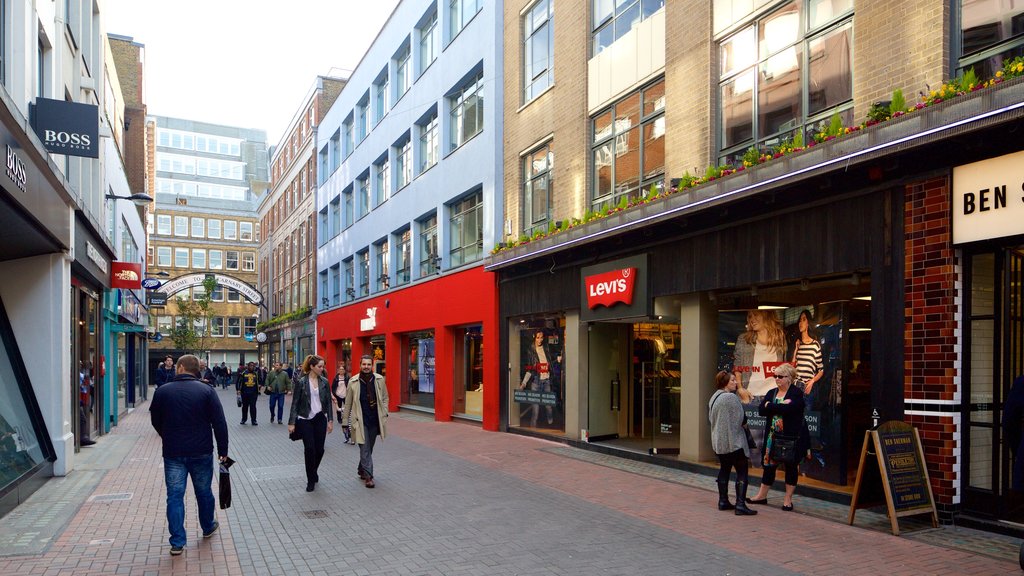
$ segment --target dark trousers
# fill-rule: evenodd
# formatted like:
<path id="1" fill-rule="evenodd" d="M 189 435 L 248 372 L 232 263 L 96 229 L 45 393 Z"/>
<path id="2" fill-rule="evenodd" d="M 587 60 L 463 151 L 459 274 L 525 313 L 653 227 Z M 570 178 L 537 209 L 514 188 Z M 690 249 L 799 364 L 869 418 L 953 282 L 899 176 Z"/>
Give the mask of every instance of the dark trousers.
<path id="1" fill-rule="evenodd" d="M 318 482 L 318 468 L 323 457 L 327 426 L 327 419 L 322 411 L 311 419 L 296 419 L 296 430 L 301 434 L 304 450 L 305 469 L 308 483 Z"/>
<path id="2" fill-rule="evenodd" d="M 373 468 L 372 453 L 376 438 L 379 434 L 379 427 L 372 427 L 366 426 L 364 429 L 364 437 L 365 443 L 359 445 L 360 453 L 360 458 L 358 470 L 363 472 L 372 479 L 373 477 Z"/>
<path id="3" fill-rule="evenodd" d="M 748 460 L 743 450 L 739 449 L 731 453 L 725 454 L 716 454 L 720 463 L 720 467 L 717 479 L 719 483 L 728 483 L 732 468 L 736 468 L 737 482 L 747 482 L 748 478 Z"/>
<path id="4" fill-rule="evenodd" d="M 242 414 L 242 418 L 241 422 L 244 423 L 247 421 L 247 416 L 251 416 L 251 422 L 256 425 L 257 421 L 257 409 L 256 405 L 259 397 L 257 395 L 241 394 L 242 405 L 241 410 Z"/>
<path id="5" fill-rule="evenodd" d="M 782 464 L 785 468 L 785 484 L 793 486 L 796 486 L 798 481 L 798 463 L 791 464 Z M 762 476 L 762 483 L 770 487 L 774 484 L 775 479 L 778 466 L 764 466 Z"/>

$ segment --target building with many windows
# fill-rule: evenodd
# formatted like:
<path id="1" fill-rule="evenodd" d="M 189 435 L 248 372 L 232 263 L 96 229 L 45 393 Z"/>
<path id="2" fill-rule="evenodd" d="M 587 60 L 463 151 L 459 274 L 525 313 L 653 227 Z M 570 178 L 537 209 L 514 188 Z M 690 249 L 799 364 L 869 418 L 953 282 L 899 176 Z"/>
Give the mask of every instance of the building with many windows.
<path id="1" fill-rule="evenodd" d="M 234 371 L 240 363 L 257 360 L 256 328 L 263 299 L 257 288 L 257 256 L 261 233 L 256 208 L 267 187 L 266 137 L 264 131 L 217 125 L 183 119 L 153 117 L 155 210 L 150 223 L 150 241 L 147 256 L 152 276 L 164 282 L 158 293 L 167 297 L 166 306 L 150 306 L 151 321 L 163 339 L 151 346 L 149 369 L 153 371 L 165 355 L 177 356 L 182 353 L 168 335 L 181 321 L 175 298 L 196 299 L 204 293 L 203 279 L 212 273 L 218 280 L 218 288 L 212 293 L 209 320 L 196 322 L 194 328 L 202 337 L 200 355 L 213 365 L 223 362 Z"/>
<path id="2" fill-rule="evenodd" d="M 760 444 L 765 418 L 758 415 L 758 400 L 775 388 L 774 366 L 795 363 L 803 393 L 811 456 L 800 470 L 832 499 L 848 499 L 866 430 L 881 421 L 904 421 L 917 427 L 940 518 L 1007 528 L 1024 517 L 1010 486 L 1017 481 L 1013 450 L 999 430 L 1014 379 L 1024 370 L 1024 342 L 1020 337 L 1021 205 L 1006 189 L 1021 190 L 1022 147 L 1013 134 L 1024 126 L 1024 37 L 1019 26 L 1024 10 L 1007 3 L 929 0 L 896 3 L 879 0 L 679 0 L 523 0 L 504 3 L 505 82 L 504 236 L 486 265 L 500 277 L 501 367 L 502 429 L 572 441 L 673 466 L 713 462 L 706 407 L 719 369 L 733 373 L 754 398 L 745 411 Z"/>
<path id="3" fill-rule="evenodd" d="M 501 235 L 501 205 L 502 79 L 500 4 L 475 0 L 405 0 L 400 2 L 320 124 L 317 134 L 318 189 L 317 193 L 318 347 L 325 355 L 332 375 L 339 360 L 356 368 L 361 354 L 372 354 L 377 372 L 385 373 L 395 408 L 426 411 L 442 422 L 456 418 L 482 422 L 487 430 L 497 427 L 496 356 L 483 354 L 496 349 L 496 290 L 493 277 L 481 268 L 485 252 Z"/>
<path id="4" fill-rule="evenodd" d="M 316 230 L 317 225 L 315 199 L 317 169 L 315 143 L 318 123 L 336 99 L 345 83 L 344 79 L 318 76 L 289 125 L 282 139 L 271 151 L 269 192 L 260 199 L 259 219 L 263 233 L 259 253 L 259 289 L 268 299 L 257 328 L 267 336 L 261 357 L 268 365 L 275 361 L 283 361 L 295 365 L 302 362 L 306 355 L 315 353 L 314 336 L 316 305 L 317 301 Z"/>

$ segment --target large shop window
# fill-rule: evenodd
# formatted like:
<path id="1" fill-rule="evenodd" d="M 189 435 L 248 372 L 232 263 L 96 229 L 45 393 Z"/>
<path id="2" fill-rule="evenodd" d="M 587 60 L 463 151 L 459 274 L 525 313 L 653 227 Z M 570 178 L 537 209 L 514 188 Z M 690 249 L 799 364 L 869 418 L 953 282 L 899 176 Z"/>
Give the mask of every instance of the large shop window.
<path id="1" fill-rule="evenodd" d="M 652 188 L 660 192 L 664 186 L 665 154 L 665 89 L 664 78 L 622 99 L 592 119 L 592 145 L 591 158 L 593 171 L 591 200 L 594 211 L 606 206 L 613 207 L 625 198 L 632 200 L 647 195 Z"/>
<path id="2" fill-rule="evenodd" d="M 805 291 L 797 287 L 777 289 L 769 298 L 762 293 L 760 307 L 744 310 L 735 299 L 719 297 L 718 338 L 719 342 L 718 369 L 733 372 L 751 398 L 744 406 L 748 423 L 758 445 L 762 447 L 766 419 L 758 414 L 758 404 L 776 385 L 773 369 L 784 363 L 791 363 L 797 371 L 795 386 L 804 392 L 806 405 L 804 416 L 810 439 L 810 459 L 801 462 L 801 474 L 836 485 L 845 485 L 853 479 L 848 476 L 856 471 L 860 437 L 870 425 L 871 359 L 870 289 L 868 285 L 851 286 L 847 279 Z M 758 453 L 752 461 L 755 466 L 761 466 Z"/>
<path id="3" fill-rule="evenodd" d="M 564 352 L 565 320 L 562 316 L 522 319 L 518 328 L 512 335 L 510 344 L 517 359 L 513 364 L 512 396 L 510 421 L 513 426 L 560 433 L 564 432 L 564 404 L 565 396 L 563 368 L 565 364 Z"/>
<path id="4" fill-rule="evenodd" d="M 434 399 L 435 385 L 435 341 L 433 329 L 426 331 L 407 334 L 402 380 L 403 384 L 402 395 L 402 403 L 431 409 L 435 407 Z"/>
<path id="5" fill-rule="evenodd" d="M 962 0 L 960 9 L 961 39 L 961 56 L 958 63 L 958 68 L 961 72 L 973 68 L 978 78 L 991 78 L 1008 61 L 1019 56 L 1024 56 L 1024 5 L 1019 2 L 994 2 L 990 0 Z"/>
<path id="6" fill-rule="evenodd" d="M 780 5 L 778 9 L 752 20 L 748 24 L 719 42 L 719 132 L 720 164 L 740 164 L 745 151 L 751 147 L 770 148 L 800 133 L 805 143 L 837 112 L 847 126 L 853 119 L 853 98 L 852 49 L 853 21 L 852 2 L 835 10 L 824 11 L 817 0 L 798 0 Z"/>
<path id="7" fill-rule="evenodd" d="M 482 419 L 482 402 L 484 385 L 483 356 L 483 341 L 482 326 L 478 325 L 455 330 L 454 395 L 454 402 L 453 413 Z"/>
<path id="8" fill-rule="evenodd" d="M 39 410 L 35 403 L 32 388 L 21 360 L 13 332 L 0 301 L 0 493 L 4 492 L 10 484 L 48 459 L 53 460 L 53 449 L 49 446 Z"/>

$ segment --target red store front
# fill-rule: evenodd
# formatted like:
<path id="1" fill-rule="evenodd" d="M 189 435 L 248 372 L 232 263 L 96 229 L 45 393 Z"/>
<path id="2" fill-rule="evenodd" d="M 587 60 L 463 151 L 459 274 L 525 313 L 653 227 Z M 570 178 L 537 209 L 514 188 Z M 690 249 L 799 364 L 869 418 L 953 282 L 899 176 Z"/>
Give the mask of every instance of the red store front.
<path id="1" fill-rule="evenodd" d="M 433 413 L 437 421 L 463 420 L 482 423 L 483 429 L 497 431 L 499 424 L 497 297 L 495 276 L 479 266 L 462 272 L 447 275 L 351 303 L 338 309 L 319 313 L 317 320 L 317 350 L 325 359 L 329 377 L 333 378 L 338 362 L 345 362 L 351 374 L 359 370 L 359 357 L 365 354 L 373 356 L 375 370 L 385 376 L 390 398 L 389 411 L 401 409 Z"/>

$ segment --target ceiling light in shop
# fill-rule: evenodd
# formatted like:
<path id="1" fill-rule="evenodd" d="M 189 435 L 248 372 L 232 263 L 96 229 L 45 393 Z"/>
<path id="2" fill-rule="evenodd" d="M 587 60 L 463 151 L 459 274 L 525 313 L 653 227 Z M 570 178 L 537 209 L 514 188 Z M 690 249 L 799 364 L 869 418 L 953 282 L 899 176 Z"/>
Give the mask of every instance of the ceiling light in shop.
<path id="1" fill-rule="evenodd" d="M 863 327 L 865 328 L 851 328 L 850 327 L 849 332 L 870 332 L 872 328 Z"/>
<path id="2" fill-rule="evenodd" d="M 759 305 L 757 310 L 784 310 L 788 308 L 785 306 L 771 305 Z"/>
<path id="3" fill-rule="evenodd" d="M 871 297 L 870 295 L 868 296 L 861 296 L 855 297 L 852 299 L 856 300 L 867 301 L 871 301 Z"/>

